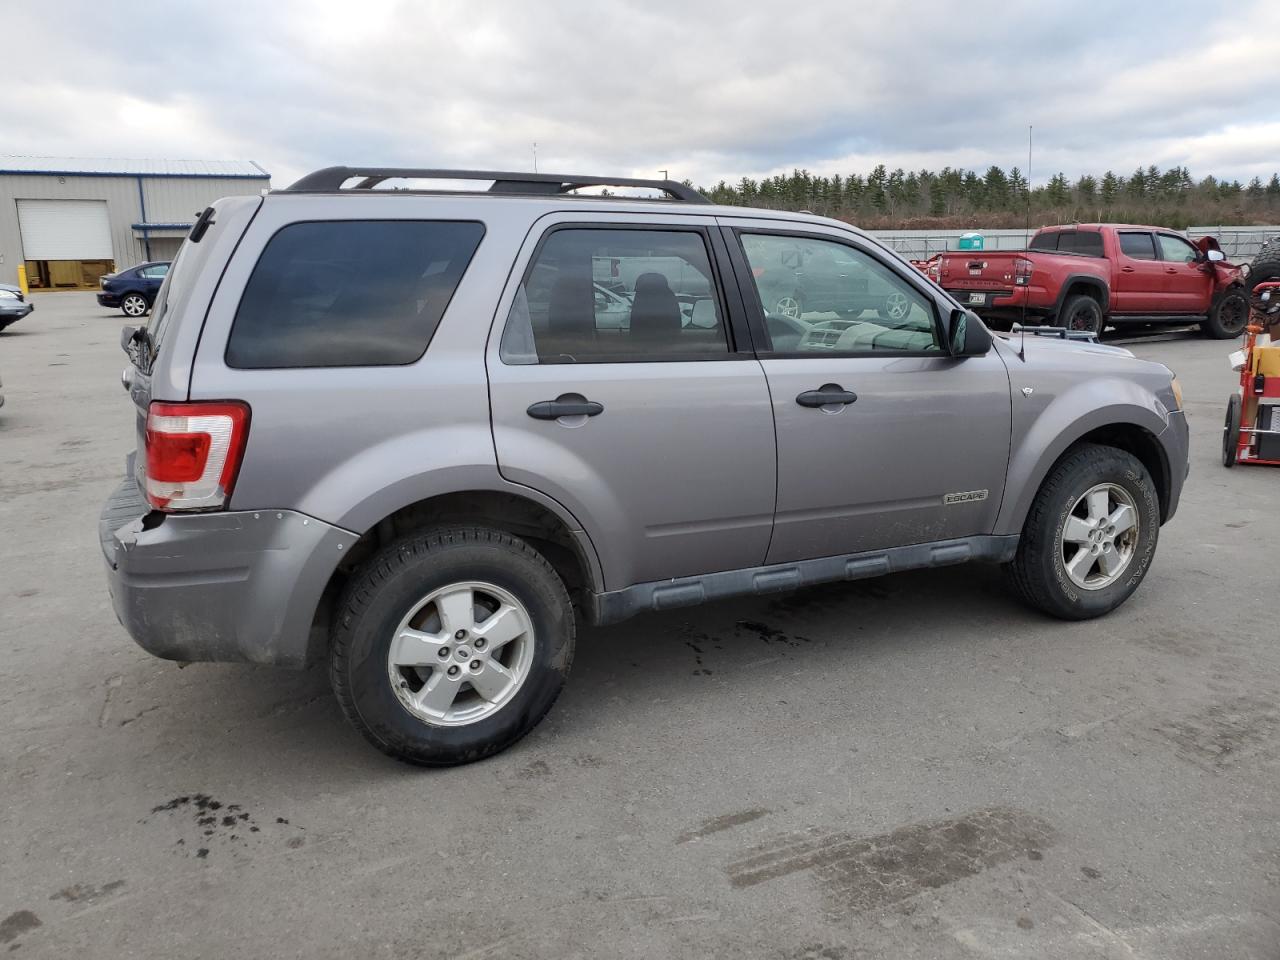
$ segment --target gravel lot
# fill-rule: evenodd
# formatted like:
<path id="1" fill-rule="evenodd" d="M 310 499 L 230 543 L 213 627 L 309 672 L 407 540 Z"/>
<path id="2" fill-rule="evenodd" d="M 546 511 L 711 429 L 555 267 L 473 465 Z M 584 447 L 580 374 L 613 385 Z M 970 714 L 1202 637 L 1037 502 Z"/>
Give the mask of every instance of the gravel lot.
<path id="1" fill-rule="evenodd" d="M 1219 466 L 1223 405 L 1233 383 L 1224 344 L 1176 334 L 1132 347 L 1180 372 L 1193 427 L 1193 473 L 1144 587 L 1112 617 L 1081 625 L 1049 621 L 1006 598 L 994 568 L 953 568 L 643 617 L 615 628 L 583 631 L 569 688 L 543 726 L 515 748 L 487 762 L 446 772 L 412 769 L 378 755 L 342 720 L 322 670 L 297 675 L 241 665 L 176 665 L 150 658 L 129 640 L 110 610 L 96 535 L 98 508 L 121 474 L 133 417 L 119 384 L 121 315 L 98 308 L 88 293 L 37 296 L 35 313 L 0 335 L 0 610 L 0 948 L 22 956 L 145 957 L 372 957 L 1076 958 L 1280 958 L 1280 658 L 1276 645 L 1280 470 Z"/>

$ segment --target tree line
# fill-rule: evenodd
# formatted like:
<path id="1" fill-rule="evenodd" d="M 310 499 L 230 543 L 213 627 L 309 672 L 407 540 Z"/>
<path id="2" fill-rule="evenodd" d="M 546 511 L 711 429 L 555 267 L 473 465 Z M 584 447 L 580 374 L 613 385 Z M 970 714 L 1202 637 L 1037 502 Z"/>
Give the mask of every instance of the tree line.
<path id="1" fill-rule="evenodd" d="M 714 203 L 808 212 L 849 221 L 870 229 L 954 228 L 971 226 L 992 228 L 1024 226 L 1029 212 L 1033 227 L 1051 223 L 1104 221 L 1141 223 L 1180 229 L 1193 225 L 1273 225 L 1280 216 L 1280 175 L 1273 174 L 1267 182 L 1256 176 L 1248 184 L 1207 176 L 1196 181 L 1185 167 L 1178 166 L 1162 171 L 1153 164 L 1125 176 L 1109 171 L 1100 176 L 1086 174 L 1071 182 L 1062 172 L 1029 189 L 1027 179 L 1017 166 L 1006 172 L 993 164 L 985 173 L 946 166 L 941 171 L 889 169 L 881 163 L 868 174 L 820 176 L 802 169 L 758 181 L 745 177 L 733 185 L 724 181 L 698 189 Z"/>

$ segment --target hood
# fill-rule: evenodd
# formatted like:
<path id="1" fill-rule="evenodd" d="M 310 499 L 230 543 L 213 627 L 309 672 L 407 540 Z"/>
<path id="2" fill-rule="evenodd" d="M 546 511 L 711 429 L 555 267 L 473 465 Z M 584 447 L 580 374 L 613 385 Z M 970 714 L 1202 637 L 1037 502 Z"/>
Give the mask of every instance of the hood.
<path id="1" fill-rule="evenodd" d="M 15 293 L 21 293 L 21 288 L 18 286 L 5 283 L 0 283 L 0 288 Z"/>
<path id="2" fill-rule="evenodd" d="M 1027 361 L 1041 361 L 1051 365 L 1055 358 L 1082 358 L 1092 356 L 1102 358 L 1136 359 L 1136 355 L 1122 347 L 1076 340 L 1066 340 L 1055 337 L 1027 334 L 1024 339 L 1019 333 L 1000 333 L 993 336 L 1006 350 L 1014 355 L 1014 362 L 1018 362 L 1016 355 L 1024 352 Z"/>

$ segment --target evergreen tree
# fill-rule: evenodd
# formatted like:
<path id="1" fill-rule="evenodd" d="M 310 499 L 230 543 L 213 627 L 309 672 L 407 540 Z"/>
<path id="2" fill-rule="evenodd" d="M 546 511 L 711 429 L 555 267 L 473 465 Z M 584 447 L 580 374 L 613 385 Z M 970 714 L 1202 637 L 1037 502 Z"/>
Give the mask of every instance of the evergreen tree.
<path id="1" fill-rule="evenodd" d="M 1112 171 L 1109 170 L 1104 173 L 1101 184 L 1101 198 L 1104 205 L 1108 208 L 1114 203 L 1120 188 L 1119 181 Z"/>

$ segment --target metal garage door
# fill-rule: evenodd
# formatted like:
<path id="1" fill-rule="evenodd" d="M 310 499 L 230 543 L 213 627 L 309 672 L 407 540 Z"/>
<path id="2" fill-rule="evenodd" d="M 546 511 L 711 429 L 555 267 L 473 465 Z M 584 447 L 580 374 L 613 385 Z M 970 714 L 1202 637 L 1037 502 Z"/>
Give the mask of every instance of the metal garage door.
<path id="1" fill-rule="evenodd" d="M 110 260 L 114 258 L 106 202 L 90 200 L 19 200 L 17 204 L 24 259 L 29 260 Z"/>

